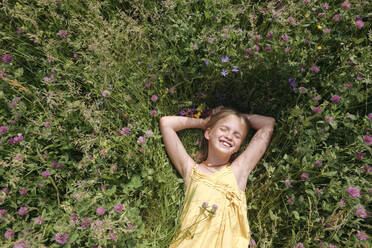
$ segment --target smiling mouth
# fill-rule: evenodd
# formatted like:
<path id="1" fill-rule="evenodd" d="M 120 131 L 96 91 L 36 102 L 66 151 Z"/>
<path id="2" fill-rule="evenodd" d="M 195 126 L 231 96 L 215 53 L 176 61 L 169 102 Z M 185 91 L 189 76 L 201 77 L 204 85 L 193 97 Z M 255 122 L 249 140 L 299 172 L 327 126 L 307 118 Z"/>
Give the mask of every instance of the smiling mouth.
<path id="1" fill-rule="evenodd" d="M 220 139 L 220 144 L 221 142 L 223 146 L 231 148 L 232 146 L 232 144 L 228 142 L 221 140 Z"/>

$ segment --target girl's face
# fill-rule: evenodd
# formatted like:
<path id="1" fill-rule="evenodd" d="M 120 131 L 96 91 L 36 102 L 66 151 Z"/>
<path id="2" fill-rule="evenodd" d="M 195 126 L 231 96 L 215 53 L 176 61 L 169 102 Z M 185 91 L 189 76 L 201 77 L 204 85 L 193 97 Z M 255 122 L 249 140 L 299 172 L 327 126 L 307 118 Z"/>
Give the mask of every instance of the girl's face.
<path id="1" fill-rule="evenodd" d="M 245 138 L 247 130 L 244 121 L 237 116 L 233 115 L 228 116 L 223 118 L 216 123 L 212 128 L 208 128 L 205 132 L 205 137 L 208 141 L 208 153 L 212 152 L 219 156 L 230 156 L 238 151 Z"/>

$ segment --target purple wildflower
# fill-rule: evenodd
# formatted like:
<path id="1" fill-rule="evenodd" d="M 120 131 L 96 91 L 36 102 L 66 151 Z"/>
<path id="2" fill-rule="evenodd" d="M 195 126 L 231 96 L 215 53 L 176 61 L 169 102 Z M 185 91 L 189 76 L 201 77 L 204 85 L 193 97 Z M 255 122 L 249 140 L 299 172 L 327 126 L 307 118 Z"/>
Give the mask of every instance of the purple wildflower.
<path id="1" fill-rule="evenodd" d="M 372 112 L 368 114 L 368 119 L 372 121 Z M 1 134 L 1 131 L 0 131 L 0 134 Z M 1 129 L 0 129 L 1 130 Z"/>
<path id="2" fill-rule="evenodd" d="M 49 177 L 51 174 L 49 171 L 43 171 L 42 173 L 42 177 L 45 178 Z"/>
<path id="3" fill-rule="evenodd" d="M 146 137 L 144 136 L 140 136 L 137 141 L 138 144 L 140 145 L 144 143 L 146 139 Z"/>
<path id="4" fill-rule="evenodd" d="M 298 88 L 299 92 L 302 94 L 303 94 L 307 93 L 307 89 L 304 87 L 302 86 Z"/>
<path id="5" fill-rule="evenodd" d="M 320 107 L 314 107 L 313 110 L 313 112 L 317 113 L 321 113 L 322 111 Z"/>
<path id="6" fill-rule="evenodd" d="M 157 111 L 155 110 L 151 110 L 150 115 L 153 116 L 157 114 Z"/>
<path id="7" fill-rule="evenodd" d="M 365 232 L 357 231 L 357 235 L 356 235 L 359 240 L 367 240 L 368 238 L 368 236 Z"/>
<path id="8" fill-rule="evenodd" d="M 317 17 L 320 18 L 324 17 L 325 15 L 325 13 L 323 12 L 319 13 L 318 13 Z"/>
<path id="9" fill-rule="evenodd" d="M 207 208 L 208 206 L 208 202 L 203 202 L 202 206 L 203 208 Z"/>
<path id="10" fill-rule="evenodd" d="M 21 188 L 18 192 L 20 193 L 18 194 L 25 195 L 27 194 L 27 189 L 25 187 Z"/>
<path id="11" fill-rule="evenodd" d="M 350 187 L 345 190 L 349 193 L 349 195 L 350 197 L 355 198 L 359 197 L 361 193 L 361 191 L 354 187 Z"/>
<path id="12" fill-rule="evenodd" d="M 364 171 L 370 173 L 372 173 L 372 167 L 368 165 L 365 165 L 363 168 Z"/>
<path id="13" fill-rule="evenodd" d="M 9 130 L 10 129 L 6 126 L 0 126 L 0 135 L 2 135 L 6 134 Z"/>
<path id="14" fill-rule="evenodd" d="M 18 213 L 21 217 L 22 216 L 26 215 L 29 211 L 28 207 L 26 206 L 22 206 L 24 207 L 20 207 L 18 211 Z"/>
<path id="15" fill-rule="evenodd" d="M 362 29 L 364 25 L 364 22 L 361 20 L 357 20 L 355 23 L 355 24 L 357 28 L 358 29 Z"/>
<path id="16" fill-rule="evenodd" d="M 230 59 L 230 57 L 228 56 L 224 56 L 226 57 L 221 57 L 221 61 L 224 62 L 228 62 Z"/>
<path id="17" fill-rule="evenodd" d="M 333 95 L 331 99 L 332 102 L 339 103 L 340 101 L 340 97 L 337 95 Z"/>
<path id="18" fill-rule="evenodd" d="M 22 28 L 20 28 L 15 32 L 18 34 L 22 34 L 23 32 Z"/>
<path id="19" fill-rule="evenodd" d="M 123 205 L 121 204 L 115 204 L 114 207 L 114 211 L 118 213 L 121 213 L 123 209 Z"/>
<path id="20" fill-rule="evenodd" d="M 350 2 L 346 1 L 344 1 L 341 5 L 341 6 L 343 9 L 347 9 L 351 8 L 351 4 L 352 5 Z"/>
<path id="21" fill-rule="evenodd" d="M 46 121 L 48 122 L 44 122 L 44 126 L 46 127 L 50 127 L 50 122 Z"/>
<path id="22" fill-rule="evenodd" d="M 339 14 L 335 14 L 332 19 L 333 19 L 333 21 L 337 22 L 341 19 L 341 15 Z"/>
<path id="23" fill-rule="evenodd" d="M 309 173 L 305 172 L 301 174 L 301 180 L 306 181 L 309 177 Z"/>
<path id="24" fill-rule="evenodd" d="M 361 152 L 357 154 L 357 159 L 361 160 L 363 156 L 363 152 L 362 154 Z"/>
<path id="25" fill-rule="evenodd" d="M 285 42 L 288 42 L 289 38 L 290 37 L 286 34 L 284 34 L 281 36 L 281 40 Z"/>
<path id="26" fill-rule="evenodd" d="M 205 64 L 208 65 L 209 65 L 209 61 L 207 60 L 205 60 Z"/>
<path id="27" fill-rule="evenodd" d="M 108 97 L 110 92 L 107 90 L 103 90 L 102 95 L 105 99 L 106 98 Z"/>
<path id="28" fill-rule="evenodd" d="M 130 131 L 131 131 L 129 127 L 126 127 L 122 128 L 121 132 L 120 130 L 121 134 L 122 134 L 126 136 L 129 136 L 130 135 Z"/>
<path id="29" fill-rule="evenodd" d="M 23 240 L 21 240 L 18 242 L 14 244 L 13 248 L 25 248 L 26 246 L 26 241 L 22 239 Z"/>
<path id="30" fill-rule="evenodd" d="M 267 36 L 265 36 L 269 39 L 273 38 L 272 37 L 272 32 L 268 32 Z"/>
<path id="31" fill-rule="evenodd" d="M 116 241 L 116 233 L 111 233 L 110 236 L 110 238 L 113 242 Z"/>
<path id="32" fill-rule="evenodd" d="M 268 45 L 263 49 L 267 52 L 271 51 L 271 47 L 272 46 Z"/>
<path id="33" fill-rule="evenodd" d="M 288 204 L 292 204 L 294 202 L 293 198 L 289 198 L 287 201 Z"/>
<path id="34" fill-rule="evenodd" d="M 60 244 L 64 244 L 67 243 L 69 236 L 69 234 L 67 233 L 63 234 L 57 233 L 55 235 L 55 241 Z"/>
<path id="35" fill-rule="evenodd" d="M 78 215 L 76 213 L 72 213 L 70 217 L 70 222 L 76 224 L 78 223 Z"/>
<path id="36" fill-rule="evenodd" d="M 233 71 L 234 72 L 238 72 L 239 70 L 238 71 L 238 66 L 233 66 L 232 72 Z"/>
<path id="37" fill-rule="evenodd" d="M 98 208 L 97 207 L 96 213 L 101 216 L 105 214 L 105 210 L 102 206 Z"/>
<path id="38" fill-rule="evenodd" d="M 259 50 L 260 52 L 260 46 L 256 45 L 254 45 L 253 49 L 258 52 Z"/>
<path id="39" fill-rule="evenodd" d="M 247 48 L 245 51 L 245 55 L 251 57 L 255 56 L 254 55 L 254 54 L 251 50 Z"/>
<path id="40" fill-rule="evenodd" d="M 325 121 L 330 123 L 331 122 L 334 120 L 333 116 L 328 117 L 330 116 L 325 116 Z"/>
<path id="41" fill-rule="evenodd" d="M 320 72 L 319 71 L 319 68 L 317 66 L 313 66 L 309 69 L 312 71 L 316 73 Z"/>
<path id="42" fill-rule="evenodd" d="M 215 204 L 213 204 L 212 207 L 213 211 L 216 211 L 218 208 L 219 207 Z"/>
<path id="43" fill-rule="evenodd" d="M 44 223 L 44 221 L 43 217 L 39 216 L 35 218 L 34 222 L 35 224 L 39 224 L 39 225 Z"/>
<path id="44" fill-rule="evenodd" d="M 58 33 L 58 35 L 61 39 L 65 37 L 67 35 L 67 31 L 65 30 L 60 30 Z"/>
<path id="45" fill-rule="evenodd" d="M 152 95 L 151 99 L 152 101 L 153 102 L 159 101 L 158 100 L 158 96 L 156 95 Z"/>
<path id="46" fill-rule="evenodd" d="M 86 229 L 91 222 L 91 218 L 84 217 L 81 223 L 81 227 L 84 229 Z"/>
<path id="47" fill-rule="evenodd" d="M 324 32 L 325 34 L 329 34 L 331 30 L 327 28 L 327 29 L 324 30 Z"/>
<path id="48" fill-rule="evenodd" d="M 147 130 L 145 133 L 146 136 L 153 136 L 153 132 L 151 130 Z"/>
<path id="49" fill-rule="evenodd" d="M 11 62 L 12 58 L 12 56 L 8 54 L 4 54 L 2 57 L 2 62 L 7 63 L 5 64 L 9 64 Z"/>
<path id="50" fill-rule="evenodd" d="M 23 157 L 22 154 L 16 154 L 16 159 L 20 161 L 20 159 L 21 161 Z"/>
<path id="51" fill-rule="evenodd" d="M 320 195 L 324 194 L 323 193 L 322 189 L 316 189 L 316 194 Z"/>
<path id="52" fill-rule="evenodd" d="M 96 220 L 93 224 L 94 227 L 96 228 L 100 227 L 103 223 L 103 221 L 101 220 Z"/>
<path id="53" fill-rule="evenodd" d="M 367 135 L 366 135 L 364 136 L 363 137 L 364 142 L 365 141 L 367 145 L 371 145 L 372 143 L 372 137 Z"/>
<path id="54" fill-rule="evenodd" d="M 74 58 L 78 58 L 79 55 L 76 53 L 74 53 L 73 56 Z"/>
<path id="55" fill-rule="evenodd" d="M 285 184 L 290 185 L 291 183 L 292 182 L 288 179 L 286 179 L 285 182 Z"/>
<path id="56" fill-rule="evenodd" d="M 5 236 L 6 239 L 10 239 L 14 236 L 15 232 L 11 229 L 10 229 L 6 231 L 4 236 Z"/>
<path id="57" fill-rule="evenodd" d="M 356 206 L 357 208 L 356 212 L 355 212 L 357 216 L 357 217 L 366 218 L 370 215 L 369 214 L 365 209 L 364 206 L 359 204 L 359 205 Z"/>
<path id="58" fill-rule="evenodd" d="M 51 78 L 49 77 L 44 77 L 43 79 L 44 83 L 45 81 L 46 83 L 51 82 Z"/>
<path id="59" fill-rule="evenodd" d="M 301 243 L 299 243 L 297 244 L 292 248 L 304 248 L 304 245 Z"/>
<path id="60" fill-rule="evenodd" d="M 225 76 L 229 73 L 227 71 L 223 69 L 221 73 L 224 77 Z"/>

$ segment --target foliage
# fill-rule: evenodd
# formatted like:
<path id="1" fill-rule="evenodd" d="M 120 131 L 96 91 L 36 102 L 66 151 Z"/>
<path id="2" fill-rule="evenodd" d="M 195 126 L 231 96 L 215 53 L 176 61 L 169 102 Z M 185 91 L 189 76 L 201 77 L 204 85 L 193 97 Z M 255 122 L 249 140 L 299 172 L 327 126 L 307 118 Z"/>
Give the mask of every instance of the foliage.
<path id="1" fill-rule="evenodd" d="M 371 38 L 368 1 L 248 1 L 225 0 L 111 1 L 20 1 L 4 0 L 0 12 L 0 158 L 0 242 L 6 247 L 167 247 L 175 233 L 174 226 L 178 224 L 184 196 L 184 184 L 165 153 L 158 125 L 160 116 L 191 113 L 204 118 L 208 110 L 220 104 L 233 107 L 243 112 L 267 115 L 276 118 L 276 128 L 269 148 L 249 178 L 246 191 L 250 227 L 258 247 L 367 247 L 371 245 L 370 211 L 372 190 L 371 183 L 371 130 L 372 120 L 369 42 Z M 187 130 L 179 133 L 188 152 L 197 158 L 200 147 L 201 130 Z"/>

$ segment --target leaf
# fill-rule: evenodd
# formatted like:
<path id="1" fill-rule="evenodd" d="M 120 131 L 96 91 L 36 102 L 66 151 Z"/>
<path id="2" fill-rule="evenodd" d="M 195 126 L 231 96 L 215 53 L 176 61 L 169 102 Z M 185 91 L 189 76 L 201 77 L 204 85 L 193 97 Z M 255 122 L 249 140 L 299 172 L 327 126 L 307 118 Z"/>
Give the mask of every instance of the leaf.
<path id="1" fill-rule="evenodd" d="M 299 213 L 296 211 L 292 211 L 293 214 L 296 220 L 299 220 L 300 218 Z"/>
<path id="2" fill-rule="evenodd" d="M 78 232 L 77 234 L 76 232 L 72 234 L 69 239 L 69 242 L 72 243 L 79 237 Z"/>
<path id="3" fill-rule="evenodd" d="M 142 185 L 141 179 L 140 176 L 136 175 L 134 175 L 131 179 L 131 180 L 127 186 L 131 188 L 136 188 L 134 189 L 141 187 Z"/>
<path id="4" fill-rule="evenodd" d="M 336 175 L 337 175 L 337 171 L 332 171 L 324 173 L 323 172 L 323 176 L 327 176 L 332 177 Z"/>
<path id="5" fill-rule="evenodd" d="M 269 211 L 270 218 L 274 221 L 278 219 L 278 217 L 274 214 L 273 213 L 271 209 Z"/>

